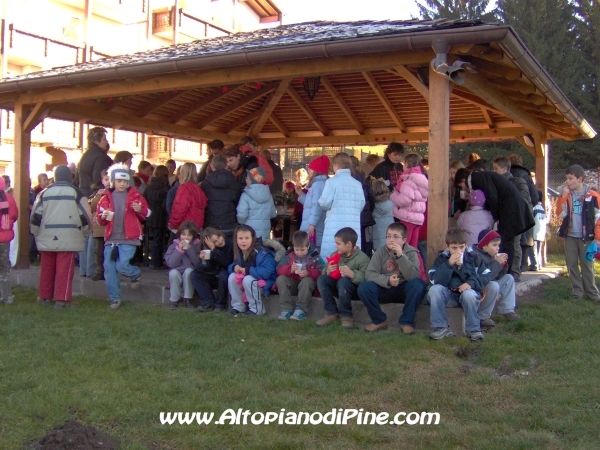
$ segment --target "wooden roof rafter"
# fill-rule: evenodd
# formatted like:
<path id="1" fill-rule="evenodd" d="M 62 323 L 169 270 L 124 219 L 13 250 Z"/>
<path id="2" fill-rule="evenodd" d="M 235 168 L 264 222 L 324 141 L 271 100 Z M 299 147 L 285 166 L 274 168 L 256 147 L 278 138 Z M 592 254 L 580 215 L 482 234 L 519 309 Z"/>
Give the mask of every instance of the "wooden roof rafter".
<path id="1" fill-rule="evenodd" d="M 177 123 L 189 116 L 207 107 L 213 103 L 222 99 L 230 95 L 235 92 L 238 92 L 246 86 L 243 85 L 239 85 L 235 86 L 225 86 L 201 98 L 187 107 L 183 109 L 176 114 L 170 117 L 170 123 Z"/>
<path id="2" fill-rule="evenodd" d="M 373 75 L 369 72 L 362 72 L 363 76 L 390 116 L 401 133 L 407 130 L 404 123 L 392 104 L 382 89 Z"/>
<path id="3" fill-rule="evenodd" d="M 161 108 L 163 106 L 172 101 L 180 98 L 189 92 L 185 90 L 180 91 L 176 90 L 173 91 L 165 93 L 153 101 L 150 102 L 140 109 L 135 112 L 136 116 L 141 118 L 145 117 L 157 109 Z"/>
<path id="4" fill-rule="evenodd" d="M 275 108 L 287 90 L 293 78 L 289 77 L 281 80 L 277 87 L 270 95 L 261 109 L 259 117 L 257 117 L 251 126 L 248 131 L 248 135 L 254 137 L 260 132 L 267 121 L 272 114 Z"/>
<path id="5" fill-rule="evenodd" d="M 329 130 L 323 123 L 321 120 L 304 101 L 294 88 L 290 85 L 287 90 L 288 95 L 291 97 L 298 106 L 304 113 L 313 123 L 318 130 L 325 136 L 329 134 Z"/>
<path id="6" fill-rule="evenodd" d="M 355 129 L 360 133 L 364 132 L 364 127 L 351 109 L 346 102 L 341 96 L 337 90 L 332 84 L 326 76 L 322 76 L 320 82 L 332 97 L 335 103 L 339 106 L 342 111 L 347 117 L 350 122 Z"/>

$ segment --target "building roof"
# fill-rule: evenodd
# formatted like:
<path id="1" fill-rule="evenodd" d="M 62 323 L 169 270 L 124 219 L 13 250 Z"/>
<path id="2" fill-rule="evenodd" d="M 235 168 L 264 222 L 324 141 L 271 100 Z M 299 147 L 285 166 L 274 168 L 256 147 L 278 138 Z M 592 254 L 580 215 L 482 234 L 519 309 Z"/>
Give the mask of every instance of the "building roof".
<path id="1" fill-rule="evenodd" d="M 315 22 L 289 25 L 215 38 L 24 75 L 0 81 L 0 105 L 10 108 L 18 96 L 20 102 L 49 106 L 49 116 L 197 140 L 221 139 L 232 143 L 242 134 L 252 134 L 264 145 L 294 145 L 356 143 L 379 143 L 392 140 L 422 142 L 428 139 L 428 75 L 431 60 L 446 49 L 449 63 L 457 59 L 469 62 L 477 73 L 465 75 L 465 85 L 453 85 L 450 104 L 452 141 L 512 138 L 532 130 L 548 138 L 573 139 L 594 137 L 595 132 L 527 49 L 510 26 L 463 20 L 412 20 L 405 21 Z M 321 87 L 313 101 L 308 98 L 303 87 L 306 78 L 320 76 Z"/>

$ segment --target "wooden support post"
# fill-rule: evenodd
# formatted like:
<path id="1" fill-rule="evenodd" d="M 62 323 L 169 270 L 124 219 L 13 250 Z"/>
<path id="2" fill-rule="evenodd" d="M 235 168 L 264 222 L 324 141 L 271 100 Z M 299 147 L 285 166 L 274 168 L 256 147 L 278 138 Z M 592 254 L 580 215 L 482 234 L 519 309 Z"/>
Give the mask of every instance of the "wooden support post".
<path id="1" fill-rule="evenodd" d="M 15 173 L 15 199 L 19 210 L 18 231 L 19 242 L 16 269 L 25 269 L 29 267 L 29 189 L 30 181 L 29 177 L 30 171 L 30 145 L 31 139 L 30 132 L 23 131 L 23 121 L 26 114 L 26 110 L 25 105 L 17 101 L 14 106 L 15 121 L 14 126 L 14 151 Z"/>
<path id="2" fill-rule="evenodd" d="M 448 226 L 448 200 L 449 178 L 449 115 L 450 81 L 430 68 L 429 73 L 429 182 L 427 244 L 427 267 L 431 267 L 439 251 L 445 248 L 445 237 Z"/>
<path id="3" fill-rule="evenodd" d="M 536 185 L 539 190 L 542 191 L 542 201 L 544 208 L 552 207 L 546 203 L 547 197 L 548 162 L 548 147 L 546 139 L 541 134 L 537 133 L 534 136 L 535 146 L 534 144 L 535 166 L 535 171 Z M 538 261 L 538 265 L 546 265 L 546 247 L 545 241 L 540 252 L 542 261 Z M 531 202 L 535 205 L 537 203 L 537 199 Z"/>

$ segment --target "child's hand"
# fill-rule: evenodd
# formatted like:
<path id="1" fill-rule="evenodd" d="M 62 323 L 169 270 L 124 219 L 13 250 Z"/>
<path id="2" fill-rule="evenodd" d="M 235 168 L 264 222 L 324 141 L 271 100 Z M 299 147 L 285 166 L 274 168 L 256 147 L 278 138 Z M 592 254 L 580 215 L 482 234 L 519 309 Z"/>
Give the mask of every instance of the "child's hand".
<path id="1" fill-rule="evenodd" d="M 340 271 L 341 275 L 349 278 L 352 279 L 354 278 L 354 272 L 347 266 L 342 266 L 341 268 L 340 266 Z"/>
<path id="2" fill-rule="evenodd" d="M 308 271 L 305 269 L 298 271 L 297 274 L 300 278 L 306 278 L 304 277 L 308 276 Z"/>
<path id="3" fill-rule="evenodd" d="M 458 287 L 458 291 L 461 293 L 472 288 L 468 283 L 463 283 Z"/>
<path id="4" fill-rule="evenodd" d="M 397 257 L 399 257 L 403 254 L 402 247 L 401 245 L 394 243 L 391 245 L 391 249 Z"/>
<path id="5" fill-rule="evenodd" d="M 133 202 L 132 205 L 133 210 L 137 213 L 140 213 L 142 209 L 141 203 L 139 202 Z"/>
<path id="6" fill-rule="evenodd" d="M 336 264 L 329 264 L 328 262 L 327 267 L 327 275 L 329 275 L 333 272 L 338 269 L 338 265 Z"/>
<path id="7" fill-rule="evenodd" d="M 207 235 L 204 239 L 204 242 L 211 251 L 212 251 L 215 249 L 215 245 L 210 239 Z"/>
<path id="8" fill-rule="evenodd" d="M 457 265 L 461 260 L 461 253 L 455 253 L 450 256 L 449 261 L 448 261 L 450 265 Z"/>
<path id="9" fill-rule="evenodd" d="M 237 264 L 234 268 L 234 272 L 237 273 L 241 273 L 245 275 L 245 268 L 242 267 L 238 265 Z"/>
<path id="10" fill-rule="evenodd" d="M 495 256 L 495 260 L 503 266 L 505 265 L 508 259 L 508 255 L 504 253 L 499 253 Z"/>
<path id="11" fill-rule="evenodd" d="M 388 284 L 393 287 L 395 287 L 399 285 L 399 279 L 398 275 L 394 274 L 390 276 L 388 280 Z"/>
<path id="12" fill-rule="evenodd" d="M 316 229 L 314 225 L 309 225 L 308 229 L 308 233 L 309 237 L 311 237 L 315 235 Z"/>

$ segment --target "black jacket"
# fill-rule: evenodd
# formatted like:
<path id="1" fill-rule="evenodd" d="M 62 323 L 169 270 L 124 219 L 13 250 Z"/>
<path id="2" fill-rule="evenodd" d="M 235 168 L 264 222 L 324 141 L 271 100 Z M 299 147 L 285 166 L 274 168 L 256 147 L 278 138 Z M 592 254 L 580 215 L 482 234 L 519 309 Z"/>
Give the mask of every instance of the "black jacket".
<path id="1" fill-rule="evenodd" d="M 84 196 L 88 197 L 94 193 L 101 184 L 101 172 L 107 169 L 113 164 L 113 160 L 109 157 L 105 151 L 95 144 L 92 144 L 86 152 L 84 152 L 77 166 L 77 173 L 74 181 L 74 185 L 78 186 Z"/>
<path id="2" fill-rule="evenodd" d="M 168 214 L 167 215 L 166 203 L 167 195 L 170 188 L 168 181 L 162 178 L 152 177 L 143 194 L 148 203 L 148 206 L 152 213 L 146 220 L 146 226 L 153 228 L 167 228 Z"/>
<path id="3" fill-rule="evenodd" d="M 226 169 L 219 169 L 210 173 L 202 183 L 201 188 L 207 196 L 208 203 L 205 212 L 205 219 L 204 226 L 216 228 L 228 234 L 234 230 L 237 225 L 236 212 L 236 205 L 241 194 L 240 185 L 231 172 Z"/>
<path id="4" fill-rule="evenodd" d="M 530 175 L 530 171 L 523 167 L 518 165 L 512 165 L 510 169 L 511 174 L 515 177 L 522 178 L 527 184 L 532 206 L 538 204 L 538 190 L 535 185 Z"/>
<path id="5" fill-rule="evenodd" d="M 272 195 L 283 191 L 283 173 L 280 167 L 273 161 L 269 160 L 269 164 L 273 172 L 273 177 L 274 181 L 269 188 Z"/>
<path id="6" fill-rule="evenodd" d="M 210 164 L 213 156 L 211 155 L 207 161 L 203 163 L 203 164 L 200 169 L 197 178 L 197 183 L 201 183 L 205 180 L 208 175 L 213 170 L 210 170 Z"/>
<path id="7" fill-rule="evenodd" d="M 373 193 L 371 182 L 365 180 L 364 175 L 360 172 L 355 172 L 354 178 L 361 182 L 365 199 L 365 204 L 361 213 L 360 220 L 361 228 L 366 228 L 366 227 L 375 225 L 375 220 L 372 213 L 375 207 L 375 199 Z"/>
<path id="8" fill-rule="evenodd" d="M 468 183 L 470 190 L 479 189 L 484 192 L 486 199 L 486 207 L 491 213 L 494 219 L 499 221 L 498 227 L 498 231 L 501 236 L 503 241 L 508 241 L 516 236 L 533 227 L 535 223 L 532 212 L 516 186 L 509 180 L 503 176 L 493 172 L 486 171 L 484 172 L 472 172 L 469 176 Z"/>
<path id="9" fill-rule="evenodd" d="M 205 264 L 204 264 L 201 259 L 196 269 L 206 274 L 216 276 L 223 270 L 227 271 L 229 265 L 234 261 L 233 244 L 229 239 L 225 239 L 225 246 L 221 248 L 217 247 L 211 251 L 211 256 L 209 261 Z M 204 245 L 202 249 L 207 249 Z"/>
<path id="10" fill-rule="evenodd" d="M 376 179 L 381 178 L 390 182 L 388 187 L 391 193 L 398 182 L 399 178 L 403 171 L 403 167 L 402 163 L 395 164 L 391 162 L 387 157 L 386 159 L 377 165 L 369 175 L 369 178 L 373 178 Z"/>

